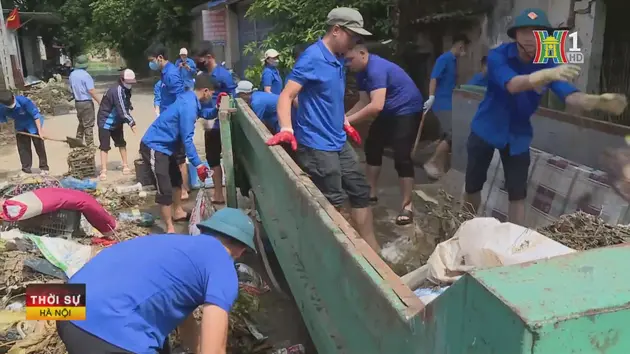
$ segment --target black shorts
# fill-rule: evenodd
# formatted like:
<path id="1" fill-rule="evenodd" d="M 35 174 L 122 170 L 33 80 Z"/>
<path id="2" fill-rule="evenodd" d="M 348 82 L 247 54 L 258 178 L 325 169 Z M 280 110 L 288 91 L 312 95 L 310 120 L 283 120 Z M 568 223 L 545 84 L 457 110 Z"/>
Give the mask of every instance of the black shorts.
<path id="1" fill-rule="evenodd" d="M 111 130 L 99 127 L 98 129 L 99 147 L 101 151 L 107 152 L 111 150 L 111 146 L 110 137 L 114 142 L 114 146 L 119 148 L 126 147 L 126 142 L 124 138 L 124 131 L 122 125 L 121 127 Z"/>
<path id="2" fill-rule="evenodd" d="M 297 162 L 301 167 L 310 177 L 313 182 L 333 206 L 338 207 L 342 206 L 347 196 L 350 202 L 351 208 L 364 208 L 370 206 L 369 199 L 370 187 L 356 155 L 352 147 L 347 142 L 339 152 L 333 151 L 323 151 L 314 149 L 300 145 L 295 155 Z"/>
<path id="3" fill-rule="evenodd" d="M 141 142 L 140 147 L 140 154 L 144 163 L 151 167 L 153 184 L 156 186 L 157 192 L 155 200 L 158 205 L 168 206 L 173 203 L 173 188 L 180 188 L 183 182 L 182 176 L 177 162 L 174 156 L 169 156 L 163 153 L 151 149 Z"/>
<path id="4" fill-rule="evenodd" d="M 466 193 L 471 194 L 476 193 L 481 191 L 487 179 L 487 173 L 496 148 L 471 131 L 467 144 L 467 162 L 465 182 L 465 189 Z M 499 150 L 504 172 L 505 184 L 509 201 L 517 201 L 524 200 L 527 195 L 527 185 L 530 160 L 530 155 L 529 151 L 516 155 L 511 155 L 509 149 L 509 145 L 504 148 Z"/>
<path id="5" fill-rule="evenodd" d="M 174 154 L 174 157 L 178 165 L 180 165 L 186 163 L 186 157 L 184 144 L 182 142 L 176 150 Z"/>
<path id="6" fill-rule="evenodd" d="M 84 354 L 88 353 L 93 354 L 130 354 L 134 353 L 109 343 L 85 331 L 69 321 L 56 321 L 57 332 L 64 344 L 69 354 Z M 162 349 L 158 351 L 158 354 L 170 354 L 171 352 L 169 341 L 167 337 Z"/>
<path id="7" fill-rule="evenodd" d="M 214 130 L 205 131 L 204 138 L 206 158 L 208 162 L 209 168 L 220 166 L 222 149 L 221 140 L 220 129 L 212 129 Z"/>
<path id="8" fill-rule="evenodd" d="M 366 163 L 371 166 L 381 166 L 383 153 L 386 146 L 392 146 L 394 153 L 395 167 L 400 178 L 414 178 L 414 169 L 411 154 L 417 133 L 421 113 L 407 114 L 409 115 L 391 116 L 379 115 L 371 124 L 365 143 L 364 148 L 366 159 Z"/>

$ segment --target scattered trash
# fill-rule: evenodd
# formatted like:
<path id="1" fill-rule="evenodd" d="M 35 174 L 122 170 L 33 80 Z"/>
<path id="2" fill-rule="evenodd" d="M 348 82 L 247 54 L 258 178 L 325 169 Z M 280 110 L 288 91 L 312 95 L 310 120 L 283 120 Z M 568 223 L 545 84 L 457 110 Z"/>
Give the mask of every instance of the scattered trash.
<path id="1" fill-rule="evenodd" d="M 68 278 L 64 272 L 45 259 L 39 258 L 32 258 L 24 260 L 24 266 L 31 268 L 33 270 L 41 273 L 47 275 L 66 281 Z"/>
<path id="2" fill-rule="evenodd" d="M 137 209 L 133 209 L 131 213 L 122 212 L 118 214 L 117 218 L 121 222 L 129 222 L 142 227 L 150 227 L 154 225 L 155 219 L 151 213 L 141 212 Z"/>
<path id="3" fill-rule="evenodd" d="M 126 194 L 134 192 L 141 192 L 142 190 L 142 185 L 139 181 L 137 184 L 126 186 L 117 186 L 115 187 L 115 191 L 119 194 Z"/>
<path id="4" fill-rule="evenodd" d="M 189 234 L 195 236 L 200 234 L 200 230 L 197 228 L 197 224 L 206 219 L 210 217 L 215 211 L 213 206 L 209 198 L 204 190 L 200 190 L 197 194 L 194 208 L 191 212 L 191 216 L 189 222 Z"/>
<path id="5" fill-rule="evenodd" d="M 538 229 L 538 232 L 570 248 L 580 251 L 603 247 L 612 246 L 630 241 L 630 227 L 623 225 L 610 225 L 600 218 L 580 211 L 572 214 L 562 216 L 552 224 Z"/>
<path id="6" fill-rule="evenodd" d="M 145 200 L 145 197 L 140 196 L 139 193 L 119 194 L 113 189 L 110 188 L 106 189 L 98 189 L 92 193 L 92 194 L 103 207 L 110 212 L 116 212 L 124 209 L 137 208 L 144 204 Z"/>
<path id="7" fill-rule="evenodd" d="M 449 288 L 449 286 L 445 286 L 443 287 L 421 288 L 415 290 L 414 293 L 425 305 L 427 305 L 436 298 L 440 295 L 447 289 Z"/>
<path id="8" fill-rule="evenodd" d="M 304 354 L 306 353 L 305 348 L 302 344 L 298 344 L 288 347 L 282 348 L 272 351 L 271 354 Z"/>
<path id="9" fill-rule="evenodd" d="M 93 257 L 95 251 L 92 247 L 84 245 L 71 241 L 59 238 L 42 237 L 31 235 L 26 235 L 37 247 L 45 258 L 53 265 L 65 272 L 68 278 L 78 271 L 87 261 Z"/>
<path id="10" fill-rule="evenodd" d="M 236 268 L 239 280 L 239 285 L 240 289 L 247 293 L 251 295 L 258 296 L 267 292 L 270 290 L 270 287 L 266 284 L 262 278 L 254 269 L 247 265 L 243 263 L 236 263 Z"/>
<path id="11" fill-rule="evenodd" d="M 32 100 L 39 109 L 41 111 L 45 114 L 53 114 L 56 107 L 65 107 L 69 109 L 73 107 L 68 103 L 72 96 L 67 85 L 63 81 L 62 77 L 57 74 L 47 82 L 33 82 L 32 80 L 30 85 L 26 87 L 24 91 L 17 93 L 27 97 Z"/>
<path id="12" fill-rule="evenodd" d="M 83 191 L 90 191 L 95 190 L 97 186 L 97 182 L 89 179 L 80 179 L 73 177 L 66 177 L 61 180 L 60 183 L 63 188 L 65 188 Z"/>

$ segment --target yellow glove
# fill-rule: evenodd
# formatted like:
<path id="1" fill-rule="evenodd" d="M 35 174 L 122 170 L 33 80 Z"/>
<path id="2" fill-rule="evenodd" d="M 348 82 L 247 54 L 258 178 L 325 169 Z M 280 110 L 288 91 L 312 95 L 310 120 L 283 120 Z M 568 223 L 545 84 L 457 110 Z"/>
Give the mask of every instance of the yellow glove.
<path id="1" fill-rule="evenodd" d="M 627 97 L 621 94 L 606 93 L 596 96 L 598 99 L 595 104 L 594 109 L 618 115 L 622 114 L 627 106 Z"/>
<path id="2" fill-rule="evenodd" d="M 567 64 L 565 65 L 560 65 L 556 67 L 547 69 L 543 69 L 530 74 L 529 77 L 530 82 L 535 88 L 539 88 L 547 85 L 555 81 L 562 81 L 567 82 L 572 80 L 579 76 L 581 70 L 579 66 L 575 65 Z"/>

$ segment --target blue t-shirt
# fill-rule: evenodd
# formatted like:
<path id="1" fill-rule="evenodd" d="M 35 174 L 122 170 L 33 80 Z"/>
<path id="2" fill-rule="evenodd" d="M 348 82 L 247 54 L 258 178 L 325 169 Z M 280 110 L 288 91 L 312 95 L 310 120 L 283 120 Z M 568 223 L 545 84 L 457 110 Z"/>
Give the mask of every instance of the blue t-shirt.
<path id="1" fill-rule="evenodd" d="M 477 86 L 486 87 L 488 82 L 487 75 L 481 72 L 475 74 L 467 84 L 468 85 L 472 85 Z"/>
<path id="2" fill-rule="evenodd" d="M 279 96 L 275 94 L 260 91 L 256 91 L 252 93 L 251 100 L 251 107 L 253 111 L 257 116 L 260 120 L 270 125 L 274 130 L 273 132 L 274 134 L 280 130 L 277 115 L 277 104 Z"/>
<path id="3" fill-rule="evenodd" d="M 365 70 L 357 74 L 357 81 L 359 89 L 368 93 L 378 89 L 386 88 L 386 97 L 384 106 L 381 114 L 387 116 L 399 116 L 417 113 L 422 111 L 423 107 L 423 99 L 419 90 L 413 81 L 405 71 L 397 65 L 374 54 L 369 54 L 367 66 Z"/>
<path id="4" fill-rule="evenodd" d="M 178 58 L 175 63 L 175 66 L 179 68 L 180 75 L 184 83 L 185 87 L 189 89 L 193 89 L 194 85 L 194 81 L 197 71 L 196 65 L 194 61 L 190 58 L 186 58 L 186 64 L 189 66 L 190 70 L 189 70 L 184 67 L 178 67 L 183 62 L 181 58 Z"/>
<path id="5" fill-rule="evenodd" d="M 517 155 L 528 151 L 533 135 L 530 119 L 537 109 L 542 95 L 550 88 L 563 101 L 569 95 L 579 90 L 567 82 L 553 82 L 540 93 L 535 91 L 528 91 L 512 94 L 506 88 L 507 83 L 517 75 L 527 75 L 542 69 L 551 68 L 557 65 L 550 61 L 546 64 L 525 63 L 519 58 L 517 43 L 508 43 L 491 50 L 488 55 L 488 68 L 487 72 L 488 84 L 484 99 L 480 104 L 471 124 L 471 131 L 493 146 L 499 149 L 503 148 L 509 144 L 511 155 Z"/>
<path id="6" fill-rule="evenodd" d="M 165 110 L 161 110 L 159 115 L 148 128 L 141 140 L 141 142 L 151 149 L 162 153 L 171 157 L 183 142 L 186 156 L 194 167 L 201 165 L 201 161 L 196 150 L 193 140 L 196 120 L 202 111 L 201 105 L 197 97 L 193 91 L 186 91 L 178 97 L 176 101 Z"/>
<path id="7" fill-rule="evenodd" d="M 213 304 L 229 312 L 238 295 L 238 279 L 233 260 L 220 242 L 213 237 L 205 235 L 195 236 L 170 234 L 166 235 L 150 235 L 119 243 L 103 250 L 76 273 L 68 283 L 86 283 L 86 321 L 72 321 L 76 326 L 105 341 L 134 353 L 155 353 L 163 344 L 167 336 L 197 307 L 204 304 Z"/>
<path id="8" fill-rule="evenodd" d="M 89 92 L 95 88 L 93 79 L 89 73 L 85 69 L 81 69 L 75 68 L 71 73 L 68 79 L 75 101 L 92 101 L 92 97 Z"/>
<path id="9" fill-rule="evenodd" d="M 185 90 L 184 83 L 180 75 L 178 68 L 171 62 L 167 62 L 161 72 L 161 76 L 162 86 L 160 96 L 160 111 L 166 110 L 170 105 L 174 103 L 178 95 L 182 94 Z"/>
<path id="10" fill-rule="evenodd" d="M 343 128 L 345 117 L 344 103 L 345 85 L 346 80 L 343 60 L 339 59 L 328 50 L 320 39 L 305 50 L 296 63 L 289 77 L 290 80 L 300 84 L 302 88 L 298 96 L 299 105 L 293 126 L 296 139 L 299 144 L 318 150 L 327 151 L 341 151 L 346 141 L 346 134 Z"/>
<path id="11" fill-rule="evenodd" d="M 14 121 L 15 130 L 19 132 L 27 132 L 31 134 L 38 134 L 37 126 L 34 121 L 39 120 L 43 128 L 44 122 L 44 118 L 35 104 L 27 97 L 20 95 L 16 95 L 15 98 L 16 105 L 12 109 L 7 106 L 0 104 L 0 122 L 7 122 L 7 118 L 12 118 Z"/>
<path id="12" fill-rule="evenodd" d="M 217 65 L 212 71 L 211 76 L 218 83 L 218 88 L 213 92 L 212 103 L 204 104 L 202 108 L 205 109 L 209 108 L 216 107 L 217 103 L 216 101 L 219 93 L 224 92 L 231 96 L 235 95 L 236 84 L 235 84 L 231 73 L 225 67 L 221 65 Z M 217 119 L 213 125 L 212 129 L 220 129 L 219 120 Z"/>
<path id="13" fill-rule="evenodd" d="M 262 73 L 261 82 L 261 86 L 260 90 L 264 92 L 264 88 L 268 86 L 271 87 L 271 93 L 278 95 L 280 94 L 283 88 L 283 82 L 280 73 L 276 67 L 272 67 L 266 64 Z"/>
<path id="14" fill-rule="evenodd" d="M 438 57 L 431 73 L 431 79 L 436 79 L 437 83 L 434 102 L 432 108 L 433 112 L 444 111 L 452 111 L 452 94 L 456 86 L 457 70 L 457 60 L 455 56 L 452 52 L 448 51 Z"/>

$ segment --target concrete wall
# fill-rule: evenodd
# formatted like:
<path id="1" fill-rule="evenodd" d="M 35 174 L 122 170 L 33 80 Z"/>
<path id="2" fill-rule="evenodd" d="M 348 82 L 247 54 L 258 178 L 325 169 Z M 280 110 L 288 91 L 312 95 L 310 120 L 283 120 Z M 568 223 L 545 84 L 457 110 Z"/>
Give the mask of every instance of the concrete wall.
<path id="1" fill-rule="evenodd" d="M 630 127 L 616 125 L 606 122 L 542 108 L 531 118 L 534 131 L 532 147 L 564 158 L 583 165 L 598 169 L 602 168 L 599 158 L 605 149 L 613 147 L 620 147 L 625 145 L 625 135 L 630 135 Z M 483 96 L 458 89 L 453 96 L 453 139 L 452 168 L 458 171 L 465 171 L 467 155 L 466 150 L 466 143 L 470 130 L 470 123 Z"/>

